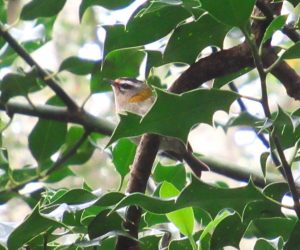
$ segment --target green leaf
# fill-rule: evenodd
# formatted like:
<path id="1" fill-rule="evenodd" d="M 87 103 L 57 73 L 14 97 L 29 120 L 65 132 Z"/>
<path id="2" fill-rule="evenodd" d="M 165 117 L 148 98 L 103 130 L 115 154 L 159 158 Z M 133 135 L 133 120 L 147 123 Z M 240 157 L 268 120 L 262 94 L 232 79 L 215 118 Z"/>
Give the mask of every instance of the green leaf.
<path id="1" fill-rule="evenodd" d="M 64 6 L 66 2 L 66 0 L 57 0 L 53 1 L 45 0 L 32 0 L 32 1 L 26 4 L 23 8 L 21 14 L 21 19 L 26 20 L 32 20 L 37 18 L 38 17 L 50 17 L 58 14 L 60 11 Z"/>
<path id="2" fill-rule="evenodd" d="M 267 199 L 264 200 L 254 201 L 249 202 L 246 206 L 243 212 L 243 223 L 250 223 L 250 221 L 255 220 L 253 219 L 266 218 L 279 217 L 283 216 L 280 205 Z"/>
<path id="3" fill-rule="evenodd" d="M 265 152 L 261 154 L 260 159 L 260 164 L 261 168 L 264 178 L 266 178 L 266 170 L 267 160 L 270 154 L 269 152 Z"/>
<path id="4" fill-rule="evenodd" d="M 233 213 L 222 220 L 216 227 L 212 235 L 211 240 L 211 249 L 220 249 L 223 247 L 228 246 L 232 246 L 238 248 L 239 248 L 239 243 L 243 235 L 246 228 L 245 227 L 242 223 L 240 217 L 237 213 Z"/>
<path id="5" fill-rule="evenodd" d="M 272 239 L 276 238 L 280 235 L 284 240 L 284 241 L 288 240 L 293 229 L 296 223 L 296 221 L 291 219 L 285 218 L 264 218 L 260 219 L 257 219 L 252 221 L 249 225 L 245 234 L 246 237 L 252 237 L 254 236 L 258 238 Z"/>
<path id="6" fill-rule="evenodd" d="M 134 193 L 123 198 L 113 209 L 116 210 L 129 205 L 137 205 L 143 207 L 144 209 L 153 213 L 162 214 L 172 212 L 172 211 L 191 206 L 201 208 L 213 216 L 217 215 L 219 211 L 225 208 L 230 208 L 236 211 L 241 215 L 245 206 L 251 201 L 258 200 L 256 201 L 267 200 L 260 191 L 254 187 L 253 183 L 251 182 L 246 186 L 238 188 L 227 189 L 215 187 L 202 182 L 200 180 L 193 178 L 192 183 L 185 188 L 180 194 L 176 200 L 172 199 L 160 199 L 156 197 L 151 197 L 138 193 Z"/>
<path id="7" fill-rule="evenodd" d="M 300 230 L 300 224 L 298 220 L 297 222 L 293 228 L 289 236 L 288 240 L 285 245 L 285 250 L 290 250 L 297 249 L 300 245 L 300 240 L 299 236 Z"/>
<path id="8" fill-rule="evenodd" d="M 10 172 L 9 165 L 8 154 L 6 149 L 2 148 L 0 148 L 0 189 L 4 188 L 9 181 L 10 180 L 9 175 L 9 170 Z M 0 201 L 1 203 L 1 198 Z"/>
<path id="9" fill-rule="evenodd" d="M 176 240 L 172 240 L 169 245 L 168 250 L 193 250 L 193 248 L 189 243 L 188 239 L 180 239 Z"/>
<path id="10" fill-rule="evenodd" d="M 300 2 L 300 0 L 288 0 L 288 2 L 290 2 L 295 8 Z"/>
<path id="11" fill-rule="evenodd" d="M 212 239 L 209 236 L 215 229 L 218 225 L 220 223 L 229 216 L 233 215 L 234 213 L 228 210 L 221 210 L 214 219 L 207 225 L 206 226 L 200 236 L 200 243 L 203 248 L 203 245 L 202 245 L 206 239 L 209 241 Z M 210 244 L 210 243 L 211 242 L 207 243 Z"/>
<path id="12" fill-rule="evenodd" d="M 220 210 L 226 208 L 230 208 L 236 211 L 241 215 L 244 209 L 244 208 L 250 201 L 257 200 L 264 200 L 266 199 L 259 190 L 255 187 L 251 181 L 249 182 L 247 186 L 236 188 L 232 188 L 230 189 L 214 187 L 194 178 L 193 177 L 192 183 L 183 190 L 179 196 L 176 201 L 176 205 L 181 206 L 185 205 L 186 206 L 195 206 L 201 208 L 205 210 L 213 216 L 216 216 Z"/>
<path id="13" fill-rule="evenodd" d="M 12 179 L 13 177 L 14 182 L 20 183 L 24 183 L 28 180 L 32 179 L 33 177 L 37 176 L 37 172 L 38 172 L 36 167 L 25 166 L 21 169 L 16 169 L 12 170 L 11 175 Z"/>
<path id="14" fill-rule="evenodd" d="M 213 88 L 217 88 L 218 89 L 239 77 L 251 71 L 252 69 L 248 67 L 246 67 L 238 71 L 231 74 L 226 75 L 222 77 L 217 78 L 215 79 L 213 84 Z"/>
<path id="15" fill-rule="evenodd" d="M 276 183 L 272 183 L 266 186 L 263 191 L 263 194 L 267 196 L 276 201 L 281 202 L 284 195 L 287 195 L 285 194 L 289 193 L 289 188 L 287 183 L 285 182 L 278 182 Z"/>
<path id="16" fill-rule="evenodd" d="M 160 244 L 159 245 L 161 238 L 162 237 L 158 237 L 160 236 L 156 234 L 157 235 L 151 235 L 143 237 L 139 239 L 140 243 L 141 250 L 152 250 L 157 249 L 157 248 Z"/>
<path id="17" fill-rule="evenodd" d="M 228 110 L 231 104 L 238 96 L 236 93 L 229 91 L 200 89 L 184 93 L 180 95 L 169 93 L 156 88 L 157 100 L 148 113 L 142 118 L 135 114 L 129 113 L 126 115 L 120 115 L 121 120 L 114 132 L 110 140 L 109 144 L 121 138 L 126 137 L 137 136 L 146 133 L 155 133 L 178 138 L 184 142 L 186 142 L 187 136 L 192 126 L 199 123 L 204 123 L 211 124 L 213 114 L 218 110 Z"/>
<path id="18" fill-rule="evenodd" d="M 50 204 L 51 206 L 57 204 L 61 204 L 65 203 L 69 205 L 80 204 L 91 202 L 97 198 L 97 196 L 86 190 L 82 189 L 73 189 L 66 192 L 62 195 L 56 199 L 52 200 L 52 201 Z"/>
<path id="19" fill-rule="evenodd" d="M 177 189 L 181 190 L 184 188 L 186 181 L 186 173 L 184 165 L 182 164 L 173 165 L 169 166 L 165 166 L 160 163 L 158 163 L 155 167 L 155 169 L 153 175 L 155 181 L 157 182 L 161 182 L 166 181 L 172 183 Z"/>
<path id="20" fill-rule="evenodd" d="M 6 23 L 7 21 L 7 12 L 6 7 L 4 3 L 4 1 L 0 1 L 0 22 L 2 23 Z M 3 45 L 1 40 L 0 43 L 0 47 Z"/>
<path id="21" fill-rule="evenodd" d="M 237 115 L 239 116 L 231 117 L 223 127 L 225 129 L 227 129 L 231 127 L 240 126 L 244 126 L 254 128 L 261 128 L 261 127 L 265 121 L 262 119 L 260 119 L 252 115 L 247 112 L 242 112 Z"/>
<path id="22" fill-rule="evenodd" d="M 72 170 L 67 167 L 64 167 L 52 172 L 50 176 L 46 177 L 44 181 L 48 183 L 53 183 L 58 182 L 66 178 L 71 176 L 75 177 L 76 175 Z"/>
<path id="23" fill-rule="evenodd" d="M 63 224 L 56 221 L 41 214 L 40 215 L 39 209 L 39 205 L 37 205 L 33 211 L 10 235 L 7 242 L 7 245 L 9 249 L 17 249 L 21 248 L 24 244 L 38 236 L 44 233 L 51 228 L 52 230 L 59 227 L 65 227 Z"/>
<path id="24" fill-rule="evenodd" d="M 260 239 L 257 240 L 254 247 L 254 250 L 276 250 L 278 249 L 277 246 L 275 246 L 273 241 L 269 241 L 265 239 L 260 238 Z"/>
<path id="25" fill-rule="evenodd" d="M 115 205 L 121 201 L 125 196 L 123 193 L 117 192 L 110 192 L 106 194 L 105 194 L 99 198 L 97 202 L 95 204 L 96 206 L 105 207 L 109 207 Z"/>
<path id="26" fill-rule="evenodd" d="M 200 6 L 209 12 L 209 13 L 221 22 L 231 26 L 235 26 L 240 27 L 244 26 L 247 22 L 253 10 L 255 4 L 255 0 L 242 0 L 244 1 L 236 0 L 201 0 L 202 6 Z"/>
<path id="27" fill-rule="evenodd" d="M 92 92 L 98 92 L 103 90 L 102 84 L 106 86 L 105 90 L 112 88 L 104 79 L 113 79 L 124 76 L 129 77 L 137 77 L 139 74 L 141 65 L 144 59 L 145 59 L 146 53 L 142 50 L 135 48 L 129 48 L 127 49 L 122 49 L 113 51 L 108 54 L 104 60 L 102 69 L 101 74 L 98 74 L 94 71 L 93 77 L 96 78 L 91 80 L 91 88 Z"/>
<path id="28" fill-rule="evenodd" d="M 29 147 L 32 154 L 37 161 L 40 162 L 44 161 L 50 158 L 61 146 L 64 142 L 67 129 L 67 124 L 62 122 L 52 121 L 40 119 L 31 132 L 29 136 Z"/>
<path id="29" fill-rule="evenodd" d="M 212 45 L 217 46 L 222 48 L 224 38 L 229 29 L 229 27 L 221 24 L 209 15 L 202 15 L 198 20 L 177 27 L 172 34 L 169 40 L 166 48 L 164 54 L 164 63 L 175 62 L 181 62 L 191 64 L 195 62 L 200 52 L 205 48 Z"/>
<path id="30" fill-rule="evenodd" d="M 193 233 L 194 225 L 194 215 L 192 207 L 186 207 L 188 208 L 183 208 L 170 213 L 166 214 L 167 218 L 178 228 L 180 232 L 186 236 L 191 237 Z M 175 186 L 168 182 L 163 182 L 163 183 L 160 189 L 160 197 L 165 198 L 169 198 L 173 197 L 178 196 L 180 192 L 179 191 Z"/>
<path id="31" fill-rule="evenodd" d="M 121 216 L 116 213 L 110 213 L 110 210 L 104 210 L 99 213 L 91 222 L 88 227 L 88 234 L 91 240 L 92 239 L 101 236 L 111 231 L 118 230 L 122 231 L 122 220 Z"/>
<path id="32" fill-rule="evenodd" d="M 300 135 L 296 136 L 294 134 L 294 126 L 292 120 L 291 115 L 287 113 L 280 107 L 279 106 L 273 125 L 277 131 L 277 135 L 283 149 L 289 148 L 295 145 L 295 144 L 299 138 Z"/>
<path id="33" fill-rule="evenodd" d="M 264 43 L 271 38 L 275 31 L 280 30 L 284 25 L 286 21 L 287 17 L 286 15 L 282 15 L 284 16 L 279 16 L 272 20 L 272 21 L 267 28 L 265 32 L 261 43 L 263 44 Z"/>
<path id="34" fill-rule="evenodd" d="M 28 138 L 29 142 L 29 147 L 32 154 L 36 160 L 40 163 L 50 158 L 64 143 L 67 131 L 67 123 L 63 122 L 54 121 L 50 120 L 40 119 L 39 120 L 31 132 Z M 56 96 L 48 100 L 47 104 L 62 105 L 62 103 Z"/>
<path id="35" fill-rule="evenodd" d="M 65 59 L 61 64 L 59 68 L 59 71 L 67 70 L 68 71 L 75 74 L 80 75 L 84 75 L 92 73 L 93 70 L 95 66 L 98 62 L 96 61 L 86 59 L 74 56 L 73 56 Z"/>
<path id="36" fill-rule="evenodd" d="M 121 25 L 105 26 L 106 31 L 105 50 L 105 54 L 116 49 L 139 46 L 151 43 L 160 39 L 164 37 L 172 31 L 176 25 L 190 16 L 190 14 L 187 10 L 180 6 L 176 6 L 168 5 L 162 6 L 158 2 L 157 4 L 153 3 L 152 6 L 161 6 L 155 11 L 141 12 L 136 16 L 131 18 L 126 26 Z"/>
<path id="37" fill-rule="evenodd" d="M 116 168 L 116 169 L 123 179 L 127 174 L 134 159 L 135 154 L 137 146 L 131 141 L 127 139 L 120 139 L 117 143 L 117 144 L 112 147 L 112 150 L 113 162 Z"/>
<path id="38" fill-rule="evenodd" d="M 66 161 L 65 165 L 77 165 L 82 164 L 89 160 L 94 152 L 95 148 L 88 139 L 86 139 L 77 150 L 75 154 Z M 85 131 L 82 127 L 74 126 L 73 126 L 69 128 L 69 129 L 66 136 L 65 143 L 63 146 L 63 152 L 66 152 L 75 145 L 85 132 Z M 93 134 L 95 135 L 91 135 L 91 137 L 99 136 L 95 134 Z"/>
<path id="39" fill-rule="evenodd" d="M 119 9 L 124 8 L 128 6 L 135 1 L 133 0 L 82 0 L 80 5 L 79 12 L 80 20 L 81 20 L 85 12 L 89 7 L 94 6 L 100 6 L 109 9 Z"/>
<path id="40" fill-rule="evenodd" d="M 153 67 L 157 67 L 161 65 L 162 65 L 162 61 L 163 61 L 162 57 L 162 53 L 160 51 L 148 50 L 147 51 L 146 50 L 147 54 L 146 70 L 145 75 L 148 76 L 150 71 L 152 68 Z"/>
<path id="41" fill-rule="evenodd" d="M 300 42 L 298 42 L 296 43 L 285 51 L 282 56 L 281 58 L 285 60 L 288 59 L 295 59 L 300 58 Z"/>
<path id="42" fill-rule="evenodd" d="M 30 93 L 40 90 L 44 87 L 43 86 L 40 81 L 37 80 L 37 73 L 35 69 L 33 69 L 27 73 L 21 74 L 12 73 L 5 75 L 5 76 L 0 83 L 1 96 L 0 98 L 2 102 L 6 102 L 11 98 L 17 96 L 25 96 Z"/>

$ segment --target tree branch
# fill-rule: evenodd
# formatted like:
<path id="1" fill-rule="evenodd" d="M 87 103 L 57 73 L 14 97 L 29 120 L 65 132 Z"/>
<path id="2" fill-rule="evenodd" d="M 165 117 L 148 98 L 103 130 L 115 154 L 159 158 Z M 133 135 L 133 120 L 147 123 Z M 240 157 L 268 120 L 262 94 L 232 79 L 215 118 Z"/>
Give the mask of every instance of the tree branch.
<path id="1" fill-rule="evenodd" d="M 79 108 L 72 98 L 62 89 L 58 83 L 54 81 L 44 69 L 40 67 L 40 66 L 25 50 L 4 28 L 1 24 L 0 27 L 0 36 L 2 36 L 6 42 L 10 45 L 19 56 L 29 65 L 36 68 L 40 78 L 46 83 L 46 85 L 50 87 L 55 93 L 66 105 L 70 110 L 78 110 Z"/>
<path id="2" fill-rule="evenodd" d="M 106 135 L 111 135 L 115 127 L 116 126 L 104 119 L 99 118 L 94 116 L 87 112 L 83 109 L 81 109 L 76 112 L 68 110 L 67 108 L 48 105 L 37 105 L 34 107 L 28 104 L 23 104 L 11 101 L 6 104 L 0 104 L 0 110 L 6 111 L 7 114 L 11 117 L 17 114 L 21 114 L 40 118 L 73 123 L 82 125 L 86 130 L 93 132 L 97 132 Z"/>
<path id="3" fill-rule="evenodd" d="M 152 168 L 159 146 L 160 138 L 158 135 L 150 134 L 145 134 L 142 138 L 138 147 L 137 151 L 132 168 L 128 186 L 126 191 L 129 193 L 139 192 L 144 193 L 146 189 L 147 184 Z M 138 239 L 138 227 L 141 216 L 141 208 L 136 206 L 129 206 L 126 212 L 125 221 L 123 225 L 130 235 Z M 116 250 L 127 250 L 140 249 L 137 241 L 131 239 L 126 237 L 120 236 L 117 243 Z"/>

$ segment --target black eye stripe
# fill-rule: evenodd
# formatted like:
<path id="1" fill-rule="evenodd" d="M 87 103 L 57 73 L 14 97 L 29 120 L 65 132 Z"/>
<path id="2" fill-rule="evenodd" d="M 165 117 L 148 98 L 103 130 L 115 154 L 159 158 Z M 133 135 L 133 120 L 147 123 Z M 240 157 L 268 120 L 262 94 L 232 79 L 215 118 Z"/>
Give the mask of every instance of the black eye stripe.
<path id="1" fill-rule="evenodd" d="M 120 84 L 120 88 L 123 89 L 132 89 L 135 87 L 133 85 L 125 83 L 121 83 L 123 84 Z"/>

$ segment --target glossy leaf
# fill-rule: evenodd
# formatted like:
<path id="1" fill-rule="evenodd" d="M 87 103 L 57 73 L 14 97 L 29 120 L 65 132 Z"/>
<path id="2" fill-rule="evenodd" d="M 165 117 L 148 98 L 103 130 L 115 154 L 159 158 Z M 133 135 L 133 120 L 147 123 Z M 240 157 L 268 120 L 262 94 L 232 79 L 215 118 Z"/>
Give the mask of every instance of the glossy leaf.
<path id="1" fill-rule="evenodd" d="M 160 199 L 156 197 L 151 197 L 138 193 L 134 193 L 123 198 L 113 209 L 116 210 L 129 205 L 138 205 L 151 212 L 160 214 L 167 213 L 189 206 L 201 208 L 213 216 L 217 215 L 219 211 L 225 208 L 230 208 L 236 211 L 240 214 L 242 214 L 245 207 L 250 201 L 265 201 L 266 199 L 259 190 L 254 187 L 252 181 L 246 186 L 238 188 L 227 189 L 223 188 L 218 188 L 207 184 L 193 178 L 192 183 L 185 188 L 180 194 L 176 200 L 172 199 Z"/>
<path id="2" fill-rule="evenodd" d="M 12 170 L 11 175 L 11 176 L 15 182 L 20 183 L 26 183 L 24 182 L 28 181 L 34 177 L 37 176 L 37 168 L 35 167 L 26 166 L 21 169 L 16 169 Z"/>
<path id="3" fill-rule="evenodd" d="M 73 189 L 66 192 L 57 199 L 53 200 L 50 205 L 61 204 L 65 203 L 70 205 L 75 204 L 80 204 L 89 202 L 94 201 L 97 197 L 90 192 L 86 190 L 82 189 Z"/>
<path id="4" fill-rule="evenodd" d="M 213 88 L 220 88 L 226 84 L 227 84 L 232 81 L 241 76 L 251 71 L 251 69 L 252 68 L 246 67 L 236 72 L 229 74 L 226 75 L 222 77 L 219 77 L 215 79 L 213 84 Z"/>
<path id="5" fill-rule="evenodd" d="M 193 250 L 192 246 L 189 243 L 188 239 L 179 239 L 177 240 L 175 239 L 171 241 L 169 245 L 168 250 Z"/>
<path id="6" fill-rule="evenodd" d="M 127 139 L 120 139 L 117 143 L 117 144 L 112 147 L 113 162 L 116 168 L 116 169 L 123 179 L 126 176 L 129 171 L 130 166 L 133 162 L 137 146 L 131 141 Z"/>
<path id="7" fill-rule="evenodd" d="M 205 243 L 210 245 L 211 236 L 210 238 L 210 236 L 218 225 L 219 224 L 225 219 L 229 216 L 233 215 L 234 213 L 228 210 L 221 210 L 217 215 L 212 221 L 207 224 L 200 236 L 200 243 L 203 249 Z"/>
<path id="8" fill-rule="evenodd" d="M 187 10 L 180 6 L 165 5 L 157 4 L 153 3 L 152 7 L 159 5 L 159 8 L 154 11 L 145 11 L 136 16 L 131 18 L 126 26 L 121 25 L 107 26 L 105 28 L 107 32 L 105 44 L 105 54 L 116 49 L 124 48 L 129 47 L 134 47 L 144 45 L 158 40 L 164 37 L 172 31 L 176 25 L 190 16 Z"/>
<path id="9" fill-rule="evenodd" d="M 277 134 L 281 143 L 282 148 L 285 149 L 294 146 L 297 141 L 298 140 L 300 135 L 296 136 L 294 134 L 294 126 L 290 115 L 286 112 L 280 107 L 279 107 L 274 121 L 273 124 L 277 132 Z"/>
<path id="10" fill-rule="evenodd" d="M 155 181 L 157 182 L 161 182 L 166 181 L 172 183 L 176 188 L 180 190 L 184 188 L 186 181 L 186 172 L 183 164 L 179 164 L 175 165 L 165 166 L 160 163 L 158 163 L 155 167 L 155 169 L 153 175 Z"/>
<path id="11" fill-rule="evenodd" d="M 84 75 L 92 73 L 93 68 L 95 67 L 96 61 L 81 58 L 79 57 L 73 56 L 65 59 L 61 64 L 59 68 L 59 71 L 61 71 L 65 70 L 78 75 Z"/>
<path id="12" fill-rule="evenodd" d="M 285 250 L 292 250 L 298 248 L 298 247 L 300 244 L 300 240 L 299 236 L 300 230 L 300 225 L 299 221 L 298 221 L 293 228 L 290 235 L 289 236 L 288 240 L 285 245 Z"/>
<path id="13" fill-rule="evenodd" d="M 4 188 L 9 181 L 9 171 L 10 171 L 9 167 L 8 154 L 6 149 L 0 149 L 0 183 L 0 189 Z"/>
<path id="14" fill-rule="evenodd" d="M 59 227 L 65 227 L 63 224 L 44 216 L 44 215 L 40 214 L 39 210 L 39 206 L 36 206 L 32 213 L 11 233 L 8 239 L 7 244 L 8 248 L 11 249 L 17 249 L 21 248 L 24 244 L 41 234 L 44 233 L 51 228 L 52 230 Z"/>
<path id="15" fill-rule="evenodd" d="M 298 42 L 296 43 L 286 50 L 283 54 L 281 58 L 285 60 L 288 59 L 295 59 L 300 58 L 300 42 Z"/>
<path id="16" fill-rule="evenodd" d="M 207 184 L 193 178 L 192 183 L 183 190 L 178 198 L 177 197 L 176 204 L 179 206 L 185 204 L 185 206 L 192 205 L 201 208 L 205 210 L 213 216 L 216 216 L 220 210 L 226 208 L 230 208 L 236 211 L 241 215 L 244 209 L 244 208 L 250 201 L 257 200 L 265 200 L 265 198 L 256 187 L 255 187 L 251 181 L 249 182 L 247 186 L 236 188 L 218 188 Z M 197 193 L 197 195 L 194 194 Z"/>
<path id="17" fill-rule="evenodd" d="M 255 250 L 276 250 L 278 249 L 276 245 L 275 247 L 274 244 L 272 241 L 268 241 L 264 239 L 260 238 L 262 239 L 258 239 L 255 244 L 254 249 Z"/>
<path id="18" fill-rule="evenodd" d="M 190 64 L 194 63 L 200 52 L 205 48 L 212 45 L 222 48 L 224 38 L 229 29 L 227 26 L 219 23 L 213 18 L 208 14 L 202 16 L 196 21 L 181 25 L 176 28 L 172 34 L 169 40 L 166 48 L 164 54 L 164 63 L 175 62 L 181 62 L 185 63 Z"/>
<path id="19" fill-rule="evenodd" d="M 89 160 L 94 152 L 95 148 L 88 139 L 86 139 L 77 150 L 75 154 L 67 160 L 65 164 L 68 165 L 68 164 L 72 165 L 77 164 L 82 164 Z M 85 132 L 83 128 L 75 126 L 73 126 L 69 128 L 69 129 L 66 136 L 65 143 L 63 146 L 63 152 L 66 152 L 71 148 L 78 142 Z M 90 136 L 92 140 L 96 135 L 94 134 Z"/>
<path id="20" fill-rule="evenodd" d="M 167 218 L 178 228 L 180 232 L 186 236 L 192 237 L 194 226 L 194 215 L 192 207 L 186 207 L 188 208 L 183 208 L 170 213 L 166 214 Z M 168 182 L 163 182 L 163 183 L 160 189 L 160 197 L 164 198 L 168 198 L 175 197 L 180 193 L 178 189 L 175 186 Z"/>
<path id="21" fill-rule="evenodd" d="M 121 216 L 116 213 L 113 213 L 109 214 L 110 210 L 105 210 L 101 212 L 91 221 L 91 222 L 88 227 L 88 234 L 91 240 L 92 239 L 101 236 L 111 231 L 119 230 L 120 232 L 122 229 L 122 220 Z"/>
<path id="22" fill-rule="evenodd" d="M 86 10 L 90 7 L 95 6 L 100 6 L 109 9 L 120 9 L 126 7 L 131 4 L 135 0 L 82 0 L 80 5 L 79 14 L 81 20 Z"/>
<path id="23" fill-rule="evenodd" d="M 255 219 L 264 218 L 280 217 L 284 215 L 282 214 L 281 210 L 281 207 L 277 204 L 267 199 L 264 200 L 254 201 L 249 202 L 246 206 L 243 212 L 243 222 L 248 224 L 251 221 Z"/>
<path id="24" fill-rule="evenodd" d="M 273 239 L 280 236 L 285 240 L 289 239 L 290 235 L 293 230 L 294 226 L 296 225 L 296 221 L 288 218 L 263 218 L 261 219 L 257 219 L 252 221 L 248 227 L 247 229 L 246 236 L 249 237 L 254 236 L 260 238 Z M 276 230 L 273 229 L 276 228 Z"/>
<path id="25" fill-rule="evenodd" d="M 213 0 L 215 1 L 207 0 L 201 0 L 202 6 L 200 6 L 209 12 L 209 13 L 221 22 L 231 26 L 235 26 L 240 27 L 244 26 L 247 22 L 253 10 L 255 4 L 255 0 L 242 0 L 244 1 L 236 0 Z"/>
<path id="26" fill-rule="evenodd" d="M 263 194 L 271 198 L 272 199 L 277 201 L 280 202 L 282 201 L 283 196 L 290 192 L 289 189 L 288 184 L 284 182 L 278 182 L 276 183 L 272 183 L 267 186 L 263 189 Z"/>
<path id="27" fill-rule="evenodd" d="M 58 0 L 54 1 L 42 0 L 32 0 L 32 1 L 26 4 L 23 8 L 21 14 L 21 18 L 24 20 L 32 20 L 38 17 L 50 17 L 58 14 L 64 6 L 66 2 L 66 0 Z"/>
<path id="28" fill-rule="evenodd" d="M 31 132 L 28 139 L 29 141 L 29 147 L 32 154 L 37 161 L 40 162 L 44 161 L 48 159 L 63 145 L 67 131 L 67 124 L 63 122 L 54 121 L 50 120 L 40 119 L 35 126 Z M 55 98 L 48 100 L 47 104 L 52 104 L 61 103 Z"/>
<path id="29" fill-rule="evenodd" d="M 246 228 L 242 223 L 240 217 L 237 213 L 233 213 L 225 218 L 218 224 L 213 233 L 211 239 L 211 249 L 220 249 L 223 247 L 228 246 L 232 246 L 238 248 L 239 248 L 239 243 L 243 235 Z"/>
<path id="30" fill-rule="evenodd" d="M 213 114 L 218 110 L 228 110 L 232 102 L 237 98 L 237 94 L 229 91 L 201 89 L 188 92 L 180 95 L 169 93 L 159 89 L 156 89 L 157 99 L 155 103 L 147 114 L 141 119 L 141 117 L 135 114 L 129 113 L 126 115 L 121 115 L 121 120 L 114 132 L 109 143 L 110 144 L 120 138 L 124 137 L 137 136 L 146 133 L 155 133 L 178 138 L 186 143 L 187 136 L 192 126 L 199 123 L 204 123 L 211 124 Z M 191 113 L 195 114 L 192 116 L 189 114 Z"/>
<path id="31" fill-rule="evenodd" d="M 266 42 L 269 38 L 270 39 L 275 32 L 276 31 L 281 29 L 284 25 L 286 21 L 287 17 L 288 16 L 279 16 L 272 20 L 272 21 L 267 28 L 265 32 L 262 40 L 262 44 Z"/>
<path id="32" fill-rule="evenodd" d="M 91 88 L 92 92 L 99 92 L 105 90 L 111 89 L 110 83 L 109 85 L 106 79 L 114 79 L 120 77 L 137 77 L 139 74 L 141 65 L 146 55 L 145 51 L 135 48 L 130 48 L 126 49 L 122 49 L 113 51 L 108 54 L 105 58 L 102 68 L 101 72 L 94 71 L 93 74 L 94 79 L 92 78 L 91 84 Z M 100 69 L 99 67 L 95 67 L 96 70 Z"/>
<path id="33" fill-rule="evenodd" d="M 6 102 L 11 98 L 17 96 L 25 96 L 30 93 L 40 90 L 44 87 L 43 86 L 40 81 L 37 80 L 37 73 L 34 69 L 30 71 L 30 72 L 22 74 L 11 73 L 6 75 L 5 76 L 0 83 L 0 86 L 1 94 L 0 98 L 2 102 Z"/>
<path id="34" fill-rule="evenodd" d="M 260 164 L 261 168 L 264 178 L 266 178 L 266 174 L 267 160 L 270 154 L 269 152 L 265 152 L 261 154 L 260 159 Z"/>
<path id="35" fill-rule="evenodd" d="M 160 235 L 148 235 L 150 236 L 146 236 L 139 239 L 139 241 L 142 243 L 140 244 L 141 250 L 149 250 L 156 249 L 159 245 L 161 239 L 162 238 L 158 236 Z"/>

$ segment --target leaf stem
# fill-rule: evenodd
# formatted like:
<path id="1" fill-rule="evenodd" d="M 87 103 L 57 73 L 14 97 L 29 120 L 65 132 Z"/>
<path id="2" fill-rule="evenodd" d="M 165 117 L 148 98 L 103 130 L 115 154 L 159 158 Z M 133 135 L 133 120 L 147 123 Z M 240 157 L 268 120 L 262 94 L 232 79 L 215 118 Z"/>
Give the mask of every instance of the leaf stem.
<path id="1" fill-rule="evenodd" d="M 251 50 L 253 57 L 255 66 L 256 66 L 261 83 L 262 98 L 261 101 L 264 112 L 266 117 L 271 120 L 271 114 L 269 105 L 268 100 L 268 96 L 266 83 L 266 79 L 267 73 L 264 69 L 263 63 L 258 51 L 258 49 L 254 39 L 248 32 L 247 28 L 242 29 L 245 36 L 247 42 Z M 291 167 L 287 161 L 282 147 L 280 142 L 278 138 L 276 129 L 274 126 L 270 126 L 269 130 L 270 138 L 273 141 L 278 153 L 287 181 L 294 203 L 294 209 L 296 213 L 298 218 L 300 218 L 300 210 L 299 197 L 291 169 Z"/>

